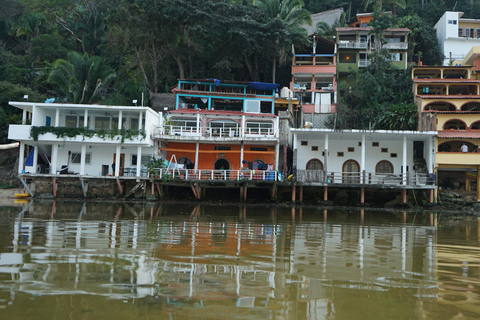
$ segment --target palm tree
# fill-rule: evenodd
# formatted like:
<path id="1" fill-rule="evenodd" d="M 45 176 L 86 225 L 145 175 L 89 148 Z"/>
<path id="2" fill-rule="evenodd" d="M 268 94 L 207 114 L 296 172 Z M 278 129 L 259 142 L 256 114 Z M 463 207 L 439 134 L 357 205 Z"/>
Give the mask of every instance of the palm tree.
<path id="1" fill-rule="evenodd" d="M 42 15 L 37 13 L 38 14 L 29 14 L 22 16 L 20 20 L 15 24 L 13 25 L 12 29 L 17 37 L 24 35 L 27 39 L 27 43 L 31 38 L 34 38 L 39 35 L 42 24 L 46 22 L 46 18 Z"/>
<path id="2" fill-rule="evenodd" d="M 391 6 L 391 10 L 393 15 L 396 15 L 396 8 L 397 6 L 403 9 L 407 8 L 406 7 L 406 0 L 364 0 L 364 10 L 367 10 L 367 7 L 371 4 L 377 4 L 381 10 L 383 3 L 383 2 L 390 5 Z"/>
<path id="3" fill-rule="evenodd" d="M 318 22 L 316 26 L 316 30 L 315 33 L 319 36 L 330 40 L 334 40 L 333 39 L 336 33 L 336 28 L 341 27 L 348 27 L 348 25 L 346 22 L 346 16 L 345 12 L 341 15 L 340 19 L 337 19 L 331 26 L 324 22 Z"/>
<path id="4" fill-rule="evenodd" d="M 264 15 L 267 20 L 273 20 L 278 19 L 282 23 L 283 29 L 283 35 L 279 32 L 276 39 L 272 39 L 273 49 L 272 82 L 275 83 L 276 73 L 276 60 L 278 47 L 280 46 L 280 51 L 281 63 L 286 57 L 286 53 L 285 55 L 287 41 L 292 41 L 293 39 L 286 38 L 281 36 L 288 35 L 297 35 L 302 32 L 301 29 L 303 24 L 307 24 L 311 25 L 312 21 L 309 11 L 303 8 L 303 0 L 258 0 L 253 2 L 263 11 Z M 307 31 L 303 31 L 304 34 Z"/>
<path id="5" fill-rule="evenodd" d="M 82 103 L 86 104 L 94 102 L 98 99 L 101 92 L 105 90 L 110 81 L 116 76 L 115 72 L 103 63 L 100 57 L 94 56 L 90 57 L 87 53 L 83 54 L 72 51 L 68 55 L 68 60 L 59 59 L 54 62 L 52 70 L 48 77 L 48 81 L 57 84 L 71 103 Z"/>

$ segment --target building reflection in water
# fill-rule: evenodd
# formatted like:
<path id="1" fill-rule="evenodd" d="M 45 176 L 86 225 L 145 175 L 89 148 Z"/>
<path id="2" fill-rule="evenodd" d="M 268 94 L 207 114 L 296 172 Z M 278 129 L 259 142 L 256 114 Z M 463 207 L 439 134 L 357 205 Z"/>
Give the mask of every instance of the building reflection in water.
<path id="1" fill-rule="evenodd" d="M 0 243 L 2 250 L 0 258 L 0 292 L 7 309 L 15 302 L 15 296 L 21 293 L 37 296 L 74 295 L 84 294 L 126 300 L 150 297 L 160 299 L 178 313 L 178 306 L 201 308 L 215 305 L 215 310 L 206 308 L 204 312 L 229 313 L 232 309 L 244 308 L 271 317 L 286 319 L 297 317 L 309 319 L 360 318 L 355 316 L 361 310 L 368 309 L 367 304 L 388 314 L 398 312 L 407 317 L 417 317 L 424 313 L 423 304 L 431 303 L 438 298 L 436 229 L 426 221 L 415 225 L 402 212 L 392 221 L 370 222 L 368 212 L 339 213 L 322 210 L 311 216 L 305 209 L 300 213 L 278 212 L 274 209 L 263 210 L 264 220 L 250 218 L 246 208 L 223 217 L 210 215 L 207 209 L 193 206 L 181 215 L 171 214 L 164 207 L 136 208 L 114 205 L 108 219 L 98 219 L 98 215 L 90 216 L 85 203 L 76 214 L 63 215 L 58 205 L 52 209 L 53 217 L 40 214 L 32 207 L 20 213 L 13 224 L 10 243 Z M 394 300 L 402 301 L 403 306 L 391 306 Z"/>

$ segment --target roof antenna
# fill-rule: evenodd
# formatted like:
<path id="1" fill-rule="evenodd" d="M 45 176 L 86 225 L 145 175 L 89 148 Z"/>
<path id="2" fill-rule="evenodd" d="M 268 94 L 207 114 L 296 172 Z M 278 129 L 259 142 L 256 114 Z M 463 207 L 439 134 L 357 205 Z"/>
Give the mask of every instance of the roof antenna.
<path id="1" fill-rule="evenodd" d="M 455 11 L 456 6 L 458 2 L 457 0 L 452 10 L 453 11 Z"/>

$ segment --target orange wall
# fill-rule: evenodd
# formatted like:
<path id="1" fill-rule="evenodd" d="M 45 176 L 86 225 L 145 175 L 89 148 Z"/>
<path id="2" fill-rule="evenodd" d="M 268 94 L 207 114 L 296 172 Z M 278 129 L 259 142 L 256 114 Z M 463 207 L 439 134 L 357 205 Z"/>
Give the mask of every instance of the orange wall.
<path id="1" fill-rule="evenodd" d="M 214 168 L 215 161 L 221 158 L 226 159 L 230 164 L 230 170 L 237 170 L 241 169 L 240 159 L 241 149 L 240 145 L 224 145 L 232 148 L 224 151 L 214 149 L 217 144 L 207 144 L 201 143 L 199 146 L 199 154 L 198 169 L 209 170 L 215 169 Z M 166 149 L 170 149 L 189 150 L 187 151 L 167 150 L 167 160 L 170 160 L 173 154 L 175 154 L 177 160 L 178 159 L 184 156 L 189 158 L 193 162 L 195 162 L 195 143 L 189 143 L 169 142 Z M 251 162 L 258 159 L 262 160 L 266 163 L 275 163 L 275 153 L 274 155 L 275 148 L 272 146 L 255 145 L 255 147 L 267 147 L 268 151 L 274 153 L 257 152 L 253 153 L 249 150 L 252 145 L 245 144 L 244 149 L 244 159 Z M 203 151 L 215 151 L 213 152 L 201 152 Z M 219 155 L 223 152 L 223 156 Z M 247 168 L 247 165 L 242 166 Z"/>

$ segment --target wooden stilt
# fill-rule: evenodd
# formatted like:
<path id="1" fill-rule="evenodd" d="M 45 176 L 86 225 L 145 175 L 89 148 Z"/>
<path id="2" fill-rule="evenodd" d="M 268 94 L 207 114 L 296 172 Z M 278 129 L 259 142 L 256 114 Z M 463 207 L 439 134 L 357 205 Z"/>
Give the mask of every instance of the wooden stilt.
<path id="1" fill-rule="evenodd" d="M 364 222 L 364 215 L 365 213 L 364 209 L 361 209 L 360 212 L 360 221 L 362 225 Z"/>
<path id="2" fill-rule="evenodd" d="M 162 187 L 161 188 L 160 184 L 156 183 L 157 191 L 159 195 L 159 196 L 162 200 L 163 196 Z"/>
<path id="3" fill-rule="evenodd" d="M 365 200 L 365 188 L 363 187 L 361 187 L 360 193 L 361 191 L 360 198 L 360 203 L 363 204 L 364 204 Z"/>
<path id="4" fill-rule="evenodd" d="M 152 181 L 151 186 L 151 194 L 154 195 L 155 191 L 154 187 L 154 183 Z"/>
<path id="5" fill-rule="evenodd" d="M 407 203 L 407 191 L 406 189 L 402 189 L 402 201 L 403 203 Z"/>
<path id="6" fill-rule="evenodd" d="M 301 206 L 299 209 L 299 221 L 301 222 L 303 218 L 303 209 Z"/>
<path id="7" fill-rule="evenodd" d="M 292 202 L 295 202 L 296 200 L 296 187 L 294 184 L 292 187 Z"/>
<path id="8" fill-rule="evenodd" d="M 292 222 L 295 222 L 296 209 L 295 206 L 292 206 L 291 212 L 291 216 Z"/>
<path id="9" fill-rule="evenodd" d="M 118 219 L 120 216 L 122 212 L 122 206 L 119 206 L 119 207 L 116 214 L 115 218 Z"/>
<path id="10" fill-rule="evenodd" d="M 429 202 L 432 203 L 434 202 L 434 191 L 432 188 L 429 192 Z"/>
<path id="11" fill-rule="evenodd" d="M 194 195 L 195 199 L 199 199 L 197 192 L 196 185 L 195 187 L 192 183 L 191 188 Z"/>
<path id="12" fill-rule="evenodd" d="M 119 179 L 116 179 L 117 185 L 121 196 L 122 194 L 123 196 L 123 189 L 121 183 Z"/>
<path id="13" fill-rule="evenodd" d="M 153 219 L 153 207 L 151 207 L 150 210 L 150 219 Z"/>
<path id="14" fill-rule="evenodd" d="M 325 186 L 324 189 L 324 201 L 328 201 L 328 187 Z"/>
<path id="15" fill-rule="evenodd" d="M 244 195 L 243 200 L 245 203 L 247 200 L 247 191 L 248 189 L 246 185 L 244 187 L 243 197 Z"/>
<path id="16" fill-rule="evenodd" d="M 53 192 L 53 196 L 56 197 L 57 195 L 57 189 L 56 178 L 54 178 L 52 182 Z"/>
<path id="17" fill-rule="evenodd" d="M 302 202 L 303 202 L 303 185 L 299 187 L 299 201 Z"/>
<path id="18" fill-rule="evenodd" d="M 477 186 L 476 191 L 477 201 L 480 201 L 480 166 L 477 166 Z"/>
<path id="19" fill-rule="evenodd" d="M 407 215 L 406 211 L 404 211 L 402 215 L 402 223 L 406 223 Z"/>
<path id="20" fill-rule="evenodd" d="M 323 214 L 324 222 L 327 222 L 328 212 L 326 209 L 323 211 Z"/>
<path id="21" fill-rule="evenodd" d="M 56 205 L 56 201 L 53 201 L 51 211 L 51 215 L 50 215 L 53 220 L 54 216 L 56 209 L 55 211 Z"/>
<path id="22" fill-rule="evenodd" d="M 432 212 L 429 216 L 430 224 L 432 227 L 434 224 L 434 217 Z"/>

